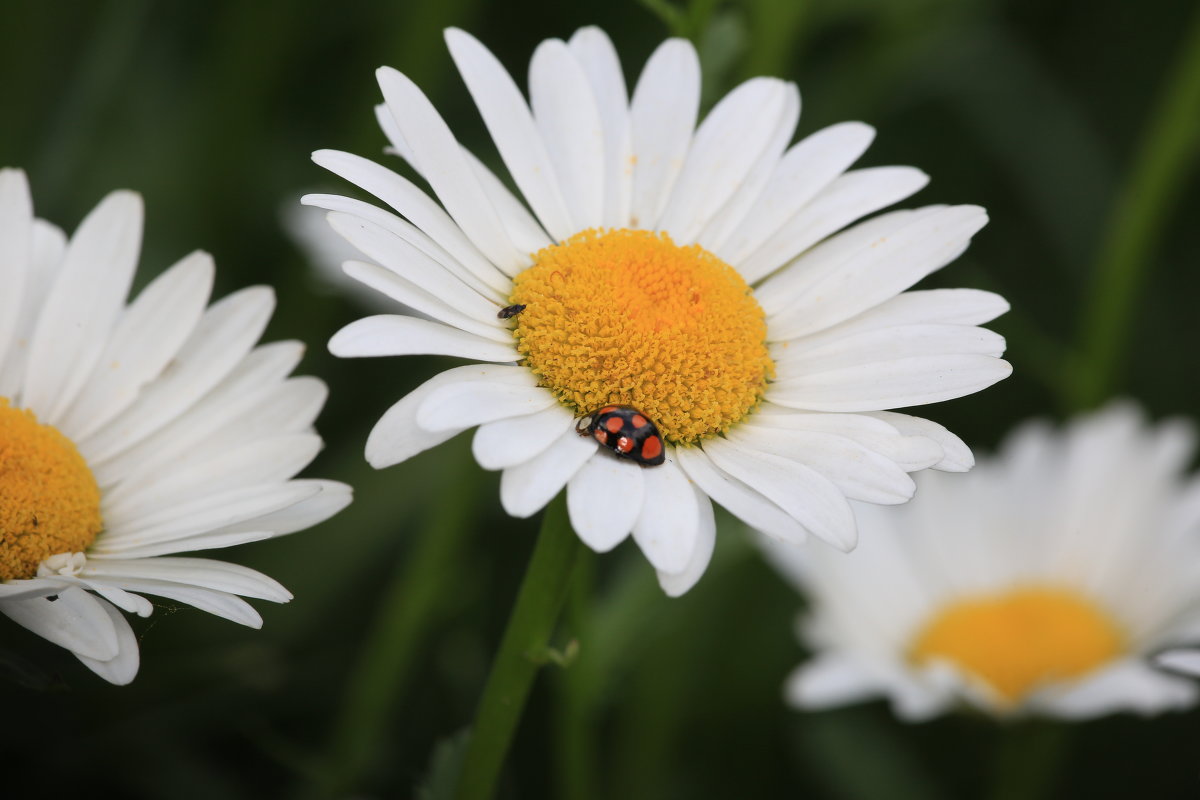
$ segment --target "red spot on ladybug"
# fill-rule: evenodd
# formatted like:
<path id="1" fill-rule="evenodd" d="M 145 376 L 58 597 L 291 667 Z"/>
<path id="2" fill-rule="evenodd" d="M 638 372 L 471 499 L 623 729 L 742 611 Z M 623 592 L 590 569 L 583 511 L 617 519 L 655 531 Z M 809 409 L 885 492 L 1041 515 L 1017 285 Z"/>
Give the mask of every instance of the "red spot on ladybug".
<path id="1" fill-rule="evenodd" d="M 642 444 L 641 453 L 642 458 L 648 460 L 652 460 L 661 456 L 663 451 L 662 440 L 657 436 L 648 436 Z"/>
<path id="2" fill-rule="evenodd" d="M 592 436 L 597 442 L 610 450 L 618 457 L 635 461 L 643 466 L 657 466 L 665 462 L 663 441 L 655 423 L 632 406 L 610 405 L 602 408 L 585 417 L 586 425 L 577 424 L 577 431 L 584 436 Z"/>

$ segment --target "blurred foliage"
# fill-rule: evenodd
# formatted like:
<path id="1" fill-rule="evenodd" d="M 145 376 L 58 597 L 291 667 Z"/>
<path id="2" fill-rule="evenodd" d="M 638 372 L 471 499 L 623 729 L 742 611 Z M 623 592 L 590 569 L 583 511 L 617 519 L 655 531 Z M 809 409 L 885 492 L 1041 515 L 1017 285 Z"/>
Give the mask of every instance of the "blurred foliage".
<path id="1" fill-rule="evenodd" d="M 594 7 L 540 0 L 341 3 L 131 0 L 85 3 L 0 0 L 0 163 L 27 168 L 39 214 L 70 229 L 109 189 L 131 186 L 146 197 L 147 223 L 139 285 L 196 247 L 216 255 L 219 295 L 258 281 L 276 286 L 280 304 L 267 338 L 298 338 L 311 346 L 301 371 L 323 376 L 333 391 L 319 425 L 328 447 L 309 473 L 354 484 L 356 504 L 322 528 L 228 554 L 278 578 L 297 595 L 289 606 L 263 608 L 264 630 L 245 630 L 197 611 L 160 606 L 151 619 L 135 621 L 142 648 L 142 673 L 130 688 L 108 687 L 60 650 L 10 625 L 3 626 L 0 685 L 5 704 L 6 797 L 105 796 L 236 799 L 317 795 L 329 784 L 337 721 L 364 670 L 362 648 L 401 580 L 422 586 L 390 683 L 362 699 L 378 721 L 345 791 L 360 796 L 443 797 L 528 555 L 536 523 L 508 519 L 498 507 L 496 477 L 470 465 L 467 437 L 379 473 L 360 457 L 368 430 L 395 398 L 450 362 L 434 358 L 337 362 L 323 348 L 330 334 L 361 313 L 350 300 L 329 293 L 281 229 L 281 210 L 312 188 L 350 191 L 309 162 L 310 151 L 328 146 L 372 156 L 385 144 L 373 120 L 374 68 L 387 63 L 409 74 L 434 100 L 462 141 L 494 165 L 498 159 L 441 42 L 440 29 L 453 24 L 475 32 L 521 80 L 536 42 L 594 22 L 614 37 L 631 81 L 657 42 L 672 32 L 694 38 L 704 58 L 707 104 L 749 74 L 777 74 L 799 82 L 805 100 L 800 136 L 842 119 L 864 119 L 880 131 L 862 165 L 915 164 L 934 178 L 915 202 L 979 202 L 993 219 L 966 255 L 927 283 L 999 290 L 1015 309 L 993 326 L 1008 337 L 1015 376 L 980 395 L 936 406 L 928 414 L 985 449 L 1018 420 L 1059 410 L 1084 300 L 1150 115 L 1194 15 L 1195 0 L 1068 0 L 744 0 L 619 0 Z M 547 667 L 537 684 L 501 786 L 504 798 L 961 797 L 985 796 L 1012 730 L 969 715 L 904 727 L 880 703 L 804 716 L 782 706 L 781 682 L 805 654 L 791 633 L 800 601 L 759 560 L 730 519 L 722 517 L 717 559 L 698 587 L 681 600 L 665 599 L 632 543 L 590 561 L 564 623 L 563 640 L 578 637 L 580 654 L 568 668 Z M 1192 178 L 1155 214 L 1161 236 L 1148 248 L 1142 297 L 1122 334 L 1127 359 L 1116 374 L 1116 389 L 1144 401 L 1154 415 L 1195 413 L 1200 382 L 1189 347 L 1200 339 L 1200 248 L 1192 230 L 1200 204 L 1200 184 Z M 1049 797 L 1196 796 L 1200 711 L 1149 720 L 1119 716 L 1068 730 Z M 470 504 L 471 529 L 447 535 L 441 508 Z"/>

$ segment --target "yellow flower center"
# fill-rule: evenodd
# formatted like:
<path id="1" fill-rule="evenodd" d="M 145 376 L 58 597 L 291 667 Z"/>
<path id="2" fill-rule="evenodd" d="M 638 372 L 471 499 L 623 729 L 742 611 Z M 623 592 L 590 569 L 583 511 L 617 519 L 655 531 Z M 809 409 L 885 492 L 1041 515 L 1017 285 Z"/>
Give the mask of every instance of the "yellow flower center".
<path id="1" fill-rule="evenodd" d="M 1124 637 L 1112 618 L 1092 602 L 1071 590 L 1030 586 L 1000 594 L 963 599 L 938 613 L 920 632 L 911 651 L 912 660 L 919 664 L 935 659 L 946 659 L 985 682 L 1010 706 L 1045 684 L 1080 678 L 1118 656 L 1124 648 Z"/>
<path id="2" fill-rule="evenodd" d="M 7 398 L 0 398 L 0 580 L 34 578 L 41 562 L 52 555 L 82 551 L 93 541 L 102 528 L 99 488 L 92 473 L 72 442 L 52 426 L 39 424 L 33 412 L 10 407 Z"/>
<path id="3" fill-rule="evenodd" d="M 667 441 L 688 445 L 726 430 L 755 407 L 775 369 L 767 348 L 765 315 L 738 272 L 698 245 L 676 246 L 666 234 L 637 230 L 587 230 L 535 254 L 535 263 L 516 277 L 510 302 L 526 306 L 515 319 L 517 346 L 527 365 L 563 404 L 582 416 L 612 403 L 634 406 L 654 421 Z"/>

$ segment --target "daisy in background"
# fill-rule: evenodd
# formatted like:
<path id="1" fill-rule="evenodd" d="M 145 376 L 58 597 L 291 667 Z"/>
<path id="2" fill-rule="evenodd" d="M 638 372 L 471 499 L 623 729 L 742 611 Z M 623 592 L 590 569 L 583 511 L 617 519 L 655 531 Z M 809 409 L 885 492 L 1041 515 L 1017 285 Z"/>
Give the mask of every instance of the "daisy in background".
<path id="1" fill-rule="evenodd" d="M 508 514 L 528 518 L 566 487 L 571 526 L 591 549 L 607 552 L 631 534 L 670 595 L 682 594 L 697 581 L 715 544 L 712 501 L 781 541 L 800 542 L 810 533 L 848 551 L 857 539 L 849 498 L 884 504 L 905 503 L 915 490 L 908 473 L 930 467 L 966 471 L 973 461 L 961 441 L 934 422 L 885 410 L 937 402 L 977 391 L 1009 375 L 1002 338 L 978 326 L 1007 310 L 1002 297 L 974 290 L 904 291 L 960 255 L 987 218 L 978 206 L 932 206 L 886 214 L 846 227 L 922 189 L 928 177 L 912 167 L 848 170 L 874 137 L 871 127 L 854 121 L 826 128 L 789 147 L 801 109 L 797 88 L 779 79 L 753 78 L 726 95 L 697 127 L 701 69 L 692 45 L 669 39 L 653 53 L 629 97 L 614 47 L 600 29 L 584 27 L 567 41 L 546 40 L 529 64 L 529 102 L 494 56 L 469 34 L 450 28 L 445 41 L 521 198 L 461 145 L 421 91 L 406 76 L 386 67 L 376 73 L 385 101 L 376 115 L 394 150 L 424 179 L 437 199 L 382 165 L 347 153 L 320 150 L 313 160 L 391 205 L 392 211 L 343 196 L 310 195 L 303 202 L 328 209 L 330 225 L 367 257 L 343 265 L 348 275 L 427 316 L 379 315 L 356 321 L 333 337 L 330 350 L 345 357 L 440 353 L 472 361 L 434 377 L 387 410 L 370 435 L 365 456 L 377 469 L 397 463 L 474 427 L 473 454 L 485 469 L 502 470 L 501 501 Z M 666 440 L 661 466 L 641 466 L 576 433 L 577 420 L 610 405 L 630 406 Z"/>
<path id="2" fill-rule="evenodd" d="M 267 286 L 244 289 L 206 308 L 215 272 L 210 255 L 198 251 L 180 260 L 126 304 L 140 249 L 143 213 L 139 195 L 115 191 L 87 216 L 69 241 L 57 227 L 35 217 L 24 172 L 0 169 L 0 389 L 0 614 L 74 653 L 85 665 L 110 682 L 124 685 L 134 678 L 139 665 L 138 644 L 122 611 L 148 617 L 154 608 L 143 595 L 159 596 L 253 627 L 261 626 L 261 616 L 238 595 L 284 603 L 292 596 L 272 578 L 235 564 L 171 554 L 224 547 L 290 533 L 324 521 L 350 502 L 350 487 L 331 481 L 290 479 L 314 458 L 322 443 L 311 426 L 326 397 L 325 384 L 312 377 L 287 378 L 304 351 L 299 341 L 254 347 L 274 308 L 274 295 Z"/>
<path id="3" fill-rule="evenodd" d="M 922 475 L 917 499 L 901 509 L 860 508 L 860 522 L 870 533 L 850 556 L 817 547 L 790 550 L 767 544 L 770 558 L 811 600 L 800 634 L 816 653 L 788 681 L 786 696 L 798 708 L 819 709 L 885 696 L 899 717 L 916 722 L 965 706 L 998 716 L 1033 714 L 1079 719 L 1123 711 L 1151 714 L 1194 705 L 1198 692 L 1193 682 L 1154 669 L 1150 657 L 1167 646 L 1200 643 L 1200 479 L 1182 477 L 1194 451 L 1194 429 L 1180 420 L 1149 427 L 1133 406 L 1117 405 L 1077 420 L 1060 433 L 1041 423 L 1028 424 L 1009 437 L 996 458 L 981 461 L 969 476 Z"/>

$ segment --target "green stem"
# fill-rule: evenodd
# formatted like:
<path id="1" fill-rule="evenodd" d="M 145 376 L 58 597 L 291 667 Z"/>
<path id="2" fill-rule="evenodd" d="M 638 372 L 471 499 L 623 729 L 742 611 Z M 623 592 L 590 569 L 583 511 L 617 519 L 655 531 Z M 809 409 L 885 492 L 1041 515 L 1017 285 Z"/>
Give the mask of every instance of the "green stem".
<path id="1" fill-rule="evenodd" d="M 995 767 L 988 796 L 993 800 L 1035 800 L 1058 796 L 1054 791 L 1059 769 L 1065 754 L 1068 736 L 1068 727 L 1055 721 L 1030 720 L 1012 723 L 998 730 L 999 740 L 995 749 Z"/>
<path id="2" fill-rule="evenodd" d="M 557 732 L 554 741 L 559 788 L 556 796 L 566 800 L 593 800 L 598 794 L 598 770 L 595 763 L 596 745 L 593 721 L 595 714 L 595 685 L 599 677 L 595 668 L 597 663 L 596 640 L 591 631 L 592 601 L 594 578 L 594 559 L 584 557 L 577 564 L 567 603 L 565 626 L 574 640 L 588 642 L 588 650 L 568 668 L 560 671 L 555 682 L 555 705 Z"/>
<path id="3" fill-rule="evenodd" d="M 433 514 L 408 558 L 404 559 L 379 603 L 376 620 L 346 685 L 344 700 L 331 737 L 329 766 L 316 793 L 320 797 L 337 796 L 355 788 L 378 754 L 379 743 L 385 739 L 384 731 L 393 715 L 395 704 L 408 683 L 420 645 L 437 618 L 449 585 L 444 576 L 450 573 L 466 539 L 479 506 L 445 497 L 435 504 Z M 469 496 L 479 479 L 479 470 L 467 456 L 456 463 L 442 485 L 454 486 L 454 497 Z"/>
<path id="4" fill-rule="evenodd" d="M 1196 143 L 1200 135 L 1200 11 L 1184 37 L 1176 63 L 1146 129 L 1128 179 L 1115 202 L 1106 238 L 1100 251 L 1095 280 L 1081 323 L 1080 354 L 1074 379 L 1067 388 L 1067 403 L 1074 409 L 1087 409 L 1103 401 L 1112 391 L 1119 368 L 1127 352 L 1130 325 L 1143 283 L 1154 258 L 1154 249 L 1172 203 L 1183 185 L 1198 151 Z"/>
<path id="5" fill-rule="evenodd" d="M 537 672 L 544 659 L 555 624 L 566 598 L 574 566 L 582 546 L 569 524 L 564 496 L 560 494 L 546 509 L 537 542 L 481 698 L 455 797 L 459 800 L 486 800 L 492 796 L 499 773 Z"/>

